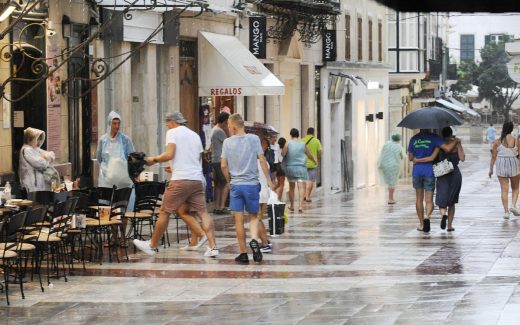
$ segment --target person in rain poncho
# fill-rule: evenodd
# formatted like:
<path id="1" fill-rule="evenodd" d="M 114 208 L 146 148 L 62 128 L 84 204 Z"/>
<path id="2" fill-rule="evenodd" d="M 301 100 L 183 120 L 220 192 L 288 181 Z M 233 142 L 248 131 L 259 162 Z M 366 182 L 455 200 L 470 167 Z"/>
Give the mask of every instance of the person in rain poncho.
<path id="1" fill-rule="evenodd" d="M 387 185 L 389 195 L 388 204 L 395 204 L 394 193 L 396 184 L 399 177 L 401 166 L 401 162 L 404 157 L 403 147 L 400 145 L 401 135 L 397 133 L 392 135 L 391 140 L 386 142 L 381 151 L 378 162 L 378 167 L 380 175 L 381 181 Z"/>
<path id="2" fill-rule="evenodd" d="M 120 130 L 121 118 L 118 113 L 111 111 L 108 116 L 107 123 L 107 132 L 100 138 L 97 149 L 96 156 L 99 166 L 98 187 L 107 187 L 112 188 L 115 184 L 116 188 L 133 187 L 133 183 L 130 178 L 128 172 L 128 166 L 127 162 L 129 154 L 135 152 L 135 149 L 132 140 Z M 133 211 L 135 199 L 135 193 L 133 190 L 128 204 L 127 211 Z M 120 244 L 124 247 L 124 236 L 126 228 L 126 219 L 124 219 L 121 231 Z"/>
<path id="3" fill-rule="evenodd" d="M 132 140 L 126 135 L 120 131 L 121 119 L 120 115 L 113 111 L 109 113 L 107 123 L 107 132 L 100 138 L 96 155 L 97 160 L 100 166 L 98 182 L 98 187 L 110 187 L 117 186 L 117 188 L 128 187 L 132 187 L 132 182 L 128 176 L 127 163 L 128 155 L 135 151 Z"/>
<path id="4" fill-rule="evenodd" d="M 51 191 L 51 182 L 45 179 L 44 174 L 45 169 L 50 166 L 55 157 L 54 153 L 50 151 L 46 151 L 40 148 L 45 141 L 45 132 L 41 130 L 30 127 L 24 130 L 24 144 L 20 150 L 19 167 L 19 173 L 21 186 L 27 190 L 27 192 L 44 191 Z"/>

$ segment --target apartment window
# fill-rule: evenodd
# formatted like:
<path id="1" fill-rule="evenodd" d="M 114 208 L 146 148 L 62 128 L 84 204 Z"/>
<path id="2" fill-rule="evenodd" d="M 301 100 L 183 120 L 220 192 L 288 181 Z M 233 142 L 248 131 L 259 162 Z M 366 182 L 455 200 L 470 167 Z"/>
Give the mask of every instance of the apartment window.
<path id="1" fill-rule="evenodd" d="M 383 61 L 382 54 L 382 47 L 383 49 L 382 40 L 383 37 L 382 32 L 382 23 L 380 20 L 378 23 L 378 62 L 382 62 Z"/>
<path id="2" fill-rule="evenodd" d="M 363 22 L 361 17 L 360 16 L 357 20 L 357 30 L 358 42 L 357 47 L 358 61 L 362 61 L 363 59 L 363 43 L 362 22 Z"/>
<path id="3" fill-rule="evenodd" d="M 351 32 L 350 15 L 345 15 L 345 60 L 350 62 L 351 58 Z"/>
<path id="4" fill-rule="evenodd" d="M 368 25 L 368 59 L 369 61 L 373 61 L 373 25 L 372 20 L 369 20 Z"/>
<path id="5" fill-rule="evenodd" d="M 461 35 L 460 38 L 460 60 L 463 61 L 474 61 L 475 57 L 475 48 L 474 35 Z"/>

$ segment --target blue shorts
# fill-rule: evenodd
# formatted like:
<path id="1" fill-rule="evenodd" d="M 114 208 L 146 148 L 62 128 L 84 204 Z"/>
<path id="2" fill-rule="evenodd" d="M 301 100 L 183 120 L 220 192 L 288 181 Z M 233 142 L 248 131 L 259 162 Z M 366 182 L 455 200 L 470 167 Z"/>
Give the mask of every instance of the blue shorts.
<path id="1" fill-rule="evenodd" d="M 423 189 L 426 191 L 433 192 L 435 188 L 435 181 L 436 183 L 435 177 L 421 176 L 413 176 L 413 188 L 416 189 Z"/>
<path id="2" fill-rule="evenodd" d="M 261 188 L 260 184 L 254 185 L 233 185 L 232 183 L 230 191 L 230 210 L 236 212 L 243 212 L 244 210 L 251 214 L 257 214 L 260 206 L 259 201 L 260 198 L 259 195 Z"/>

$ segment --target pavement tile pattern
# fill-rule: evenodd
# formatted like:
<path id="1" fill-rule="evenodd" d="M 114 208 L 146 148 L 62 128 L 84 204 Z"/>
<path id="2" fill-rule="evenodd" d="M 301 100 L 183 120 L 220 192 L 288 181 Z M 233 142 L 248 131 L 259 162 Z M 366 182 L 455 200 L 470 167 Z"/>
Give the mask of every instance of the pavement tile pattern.
<path id="1" fill-rule="evenodd" d="M 463 187 L 454 223 L 455 231 L 450 233 L 440 229 L 440 216 L 438 210 L 434 211 L 431 233 L 427 234 L 416 231 L 415 199 L 410 180 L 403 180 L 397 187 L 397 205 L 386 205 L 385 188 L 377 186 L 336 194 L 323 193 L 308 204 L 304 213 L 290 214 L 285 234 L 272 238 L 274 252 L 265 255 L 262 264 L 252 263 L 238 266 L 234 261 L 238 250 L 231 216 L 218 216 L 216 223 L 220 256 L 215 259 L 203 258 L 203 249 L 197 252 L 178 251 L 186 242 L 184 238 L 178 245 L 175 240 L 175 222 L 171 222 L 169 231 L 173 246 L 161 250 L 155 259 L 129 249 L 131 261 L 119 263 L 88 264 L 84 271 L 79 264 L 67 283 L 57 279 L 43 294 L 35 281 L 26 284 L 26 299 L 22 300 L 17 287 L 11 286 L 11 306 L 0 306 L 0 318 L 7 324 L 182 324 L 188 322 L 195 324 L 443 324 L 520 324 L 520 219 L 502 220 L 499 185 L 496 178 L 488 179 L 489 149 L 487 145 L 465 145 L 467 161 L 461 164 Z M 5 304 L 4 298 L 0 297 L 0 305 Z"/>

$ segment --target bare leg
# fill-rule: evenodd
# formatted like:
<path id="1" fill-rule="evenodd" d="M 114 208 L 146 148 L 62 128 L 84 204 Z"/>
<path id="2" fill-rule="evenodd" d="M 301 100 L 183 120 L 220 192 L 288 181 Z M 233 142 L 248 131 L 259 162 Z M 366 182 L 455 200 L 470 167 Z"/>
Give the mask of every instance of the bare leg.
<path id="1" fill-rule="evenodd" d="M 517 207 L 517 203 L 519 194 L 519 187 L 520 175 L 518 175 L 516 176 L 511 178 L 512 197 L 512 207 Z"/>
<path id="2" fill-rule="evenodd" d="M 199 240 L 204 234 L 198 223 L 198 222 L 193 216 L 189 215 L 189 206 L 187 203 L 183 203 L 177 211 L 177 213 L 182 220 L 187 224 L 190 230 L 191 234 L 190 246 L 195 246 L 197 245 Z M 195 228 L 192 228 L 192 223 L 195 222 L 196 224 Z M 186 220 L 190 220 L 190 223 L 186 222 Z"/>
<path id="3" fill-rule="evenodd" d="M 295 182 L 289 182 L 289 193 L 290 209 L 294 209 L 294 196 L 295 186 Z"/>
<path id="4" fill-rule="evenodd" d="M 423 205 L 424 197 L 424 189 L 416 189 L 416 211 L 419 221 L 419 228 L 423 228 L 424 208 L 424 203 Z"/>
<path id="5" fill-rule="evenodd" d="M 276 191 L 278 195 L 278 200 L 281 201 L 282 201 L 283 196 L 283 192 L 285 183 L 285 176 L 278 176 L 277 179 L 277 186 Z"/>
<path id="6" fill-rule="evenodd" d="M 448 224 L 447 229 L 452 229 L 452 223 L 454 218 L 455 210 L 455 205 L 452 205 L 448 207 Z"/>
<path id="7" fill-rule="evenodd" d="M 259 238 L 258 233 L 259 235 L 259 224 L 258 215 L 256 214 L 249 214 L 249 226 L 251 235 L 251 239 L 258 240 Z"/>
<path id="8" fill-rule="evenodd" d="M 509 182 L 508 178 L 504 177 L 498 177 L 501 189 L 501 198 L 505 214 L 509 212 L 508 198 L 509 186 Z"/>
<path id="9" fill-rule="evenodd" d="M 391 203 L 395 202 L 394 196 L 395 188 L 391 187 L 388 188 L 389 196 L 389 201 L 387 202 Z"/>
<path id="10" fill-rule="evenodd" d="M 157 219 L 155 227 L 150 242 L 150 247 L 153 248 L 157 248 L 159 242 L 163 235 L 167 229 L 169 221 L 169 218 L 170 214 L 166 212 L 162 211 L 161 211 Z"/>
<path id="11" fill-rule="evenodd" d="M 235 223 L 236 233 L 240 253 L 247 253 L 244 224 L 244 216 L 243 212 L 235 212 L 234 210 L 233 214 L 235 219 Z"/>
<path id="12" fill-rule="evenodd" d="M 216 243 L 214 231 L 214 224 L 213 219 L 207 212 L 203 212 L 200 216 L 202 223 L 202 228 L 203 228 L 208 240 L 208 245 L 211 249 L 216 247 Z"/>
<path id="13" fill-rule="evenodd" d="M 309 180 L 306 184 L 305 199 L 310 201 L 313 188 L 313 181 Z"/>
<path id="14" fill-rule="evenodd" d="M 303 205 L 305 197 L 306 189 L 306 183 L 301 181 L 296 184 L 298 184 L 299 202 L 299 207 L 298 207 L 300 211 L 303 211 Z"/>
<path id="15" fill-rule="evenodd" d="M 194 233 L 199 237 L 201 237 L 205 234 L 196 218 L 189 214 L 188 213 L 187 209 L 181 213 L 181 212 L 180 208 L 177 213 L 178 213 L 179 217 L 186 223 L 192 233 Z"/>
<path id="16" fill-rule="evenodd" d="M 257 224 L 257 230 L 258 236 L 262 242 L 262 244 L 267 244 L 267 231 L 265 230 L 265 226 L 263 220 L 262 220 L 265 213 L 266 207 L 267 209 L 267 204 L 265 203 L 260 203 L 260 211 L 258 212 L 257 219 L 258 219 Z M 255 238 L 253 236 L 253 230 L 250 224 L 249 229 L 251 233 L 251 238 Z"/>
<path id="17" fill-rule="evenodd" d="M 426 218 L 429 219 L 433 211 L 433 191 L 425 191 L 426 212 Z"/>
<path id="18" fill-rule="evenodd" d="M 221 210 L 225 208 L 226 202 L 230 189 L 230 187 L 228 183 L 227 183 L 222 187 L 221 192 L 220 201 L 218 206 L 218 210 L 219 208 Z"/>

